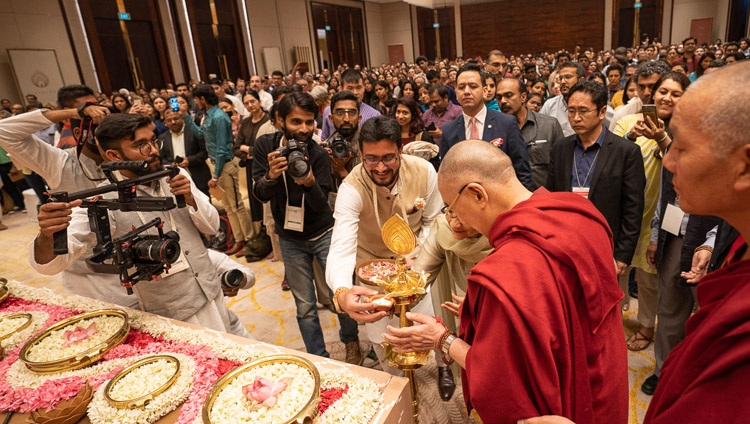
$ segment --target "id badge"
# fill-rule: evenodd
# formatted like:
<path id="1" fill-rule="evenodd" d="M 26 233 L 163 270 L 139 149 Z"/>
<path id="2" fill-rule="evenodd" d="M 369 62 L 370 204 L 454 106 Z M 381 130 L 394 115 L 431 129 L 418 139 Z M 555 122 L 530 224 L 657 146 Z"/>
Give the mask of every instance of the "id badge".
<path id="1" fill-rule="evenodd" d="M 680 208 L 671 204 L 667 204 L 664 218 L 662 221 L 662 229 L 678 237 L 680 233 L 680 229 L 685 214 Z"/>
<path id="2" fill-rule="evenodd" d="M 304 207 L 299 207 L 291 206 L 287 204 L 286 206 L 285 219 L 283 228 L 286 230 L 296 231 L 299 232 L 303 232 L 304 226 Z"/>
<path id="3" fill-rule="evenodd" d="M 588 199 L 590 188 L 588 187 L 572 187 L 572 192 L 581 196 L 586 199 Z"/>

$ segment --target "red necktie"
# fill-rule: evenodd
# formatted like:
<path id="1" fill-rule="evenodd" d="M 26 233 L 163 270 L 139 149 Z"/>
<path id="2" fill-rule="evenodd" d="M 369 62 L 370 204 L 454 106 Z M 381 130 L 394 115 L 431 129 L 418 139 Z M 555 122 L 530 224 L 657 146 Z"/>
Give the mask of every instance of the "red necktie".
<path id="1" fill-rule="evenodd" d="M 470 137 L 468 137 L 472 140 L 479 140 L 479 134 L 478 130 L 476 117 L 471 117 L 470 120 Z"/>

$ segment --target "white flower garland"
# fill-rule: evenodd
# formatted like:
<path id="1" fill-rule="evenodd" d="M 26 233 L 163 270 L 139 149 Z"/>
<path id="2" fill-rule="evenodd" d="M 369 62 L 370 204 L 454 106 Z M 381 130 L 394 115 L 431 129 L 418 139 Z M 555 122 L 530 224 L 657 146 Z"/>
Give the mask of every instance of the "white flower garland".
<path id="1" fill-rule="evenodd" d="M 49 317 L 47 313 L 39 311 L 26 312 L 31 315 L 31 322 L 28 327 L 20 331 L 16 332 L 12 335 L 4 340 L 0 341 L 0 346 L 7 351 L 12 349 L 24 342 L 34 334 L 38 330 L 40 326 L 46 322 Z M 9 327 L 0 329 L 0 336 L 4 335 L 11 331 L 19 326 L 11 323 L 7 323 Z M 11 315 L 18 312 L 12 312 L 8 313 L 0 314 L 0 317 L 7 315 Z M 3 320 L 4 322 L 8 320 Z"/>
<path id="2" fill-rule="evenodd" d="M 190 395 L 193 377 L 196 367 L 195 363 L 191 357 L 181 354 L 165 352 L 175 357 L 180 361 L 180 375 L 172 386 L 164 392 L 157 396 L 149 403 L 142 408 L 124 409 L 112 407 L 103 395 L 108 381 L 104 382 L 96 391 L 87 411 L 88 416 L 92 424 L 114 423 L 153 423 L 179 406 Z M 174 372 L 174 365 L 165 361 L 158 361 L 141 367 L 129 374 L 127 378 L 131 376 L 142 378 L 142 373 L 151 373 L 155 372 L 161 375 L 171 376 Z M 141 355 L 143 356 L 127 358 L 133 362 L 154 355 Z M 136 398 L 139 394 L 134 392 L 122 395 L 129 398 Z"/>
<path id="3" fill-rule="evenodd" d="M 268 355 L 256 347 L 238 343 L 224 336 L 220 333 L 212 330 L 196 331 L 192 329 L 174 324 L 166 318 L 138 311 L 127 310 L 132 328 L 168 340 L 187 342 L 191 344 L 208 346 L 218 357 L 236 362 L 248 362 Z M 121 309 L 120 306 L 94 299 L 77 296 L 62 296 L 47 288 L 32 288 L 16 281 L 10 281 L 6 284 L 13 296 L 30 301 L 39 301 L 47 304 L 60 306 L 79 311 L 88 312 L 103 309 Z"/>
<path id="4" fill-rule="evenodd" d="M 211 421 L 218 424 L 247 423 L 286 423 L 303 408 L 313 395 L 314 383 L 313 377 L 307 369 L 296 364 L 284 363 L 274 363 L 250 369 L 237 376 L 219 393 L 210 412 Z M 277 395 L 278 401 L 273 407 L 261 407 L 255 411 L 251 410 L 252 402 L 243 395 L 243 387 L 252 384 L 257 377 L 263 377 L 275 383 L 284 378 L 292 378 L 287 388 Z"/>
<path id="5" fill-rule="evenodd" d="M 369 424 L 383 402 L 383 394 L 373 380 L 365 377 L 359 377 L 347 369 L 339 370 L 325 370 L 321 372 L 321 390 L 336 388 L 342 389 L 348 385 L 348 390 L 341 398 L 332 405 L 316 420 L 316 424 Z"/>
<path id="6" fill-rule="evenodd" d="M 82 320 L 59 329 L 52 332 L 40 340 L 28 350 L 27 357 L 31 362 L 49 362 L 71 357 L 89 350 L 101 344 L 117 333 L 124 324 L 124 320 L 118 316 L 101 316 Z M 85 339 L 66 345 L 66 338 L 65 333 L 80 328 L 86 329 L 91 323 L 96 324 L 96 333 Z"/>

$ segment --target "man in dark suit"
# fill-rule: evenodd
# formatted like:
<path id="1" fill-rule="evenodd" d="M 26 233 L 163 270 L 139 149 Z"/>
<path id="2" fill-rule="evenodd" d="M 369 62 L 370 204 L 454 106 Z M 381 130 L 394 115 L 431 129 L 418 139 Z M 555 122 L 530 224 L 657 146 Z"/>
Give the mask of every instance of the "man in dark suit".
<path id="1" fill-rule="evenodd" d="M 571 191 L 588 198 L 606 218 L 613 233 L 614 245 L 614 257 L 619 275 L 623 275 L 633 257 L 640 232 L 644 203 L 645 172 L 640 148 L 635 144 L 613 134 L 603 126 L 607 103 L 607 91 L 604 85 L 591 81 L 582 81 L 572 87 L 569 95 L 567 113 L 575 134 L 557 142 L 552 150 L 547 188 L 551 191 Z"/>
<path id="2" fill-rule="evenodd" d="M 518 178 L 526 188 L 532 188 L 532 181 L 528 155 L 518 124 L 513 117 L 503 113 L 487 109 L 484 103 L 483 92 L 485 85 L 485 79 L 479 66 L 475 64 L 470 63 L 463 66 L 458 72 L 456 90 L 459 102 L 463 111 L 462 115 L 444 125 L 442 129 L 443 134 L 440 149 L 440 158 L 444 156 L 453 145 L 468 139 L 485 140 L 497 146 L 510 157 L 515 171 Z"/>
<path id="3" fill-rule="evenodd" d="M 564 138 L 561 126 L 557 120 L 549 116 L 543 115 L 530 110 L 526 107 L 527 95 L 526 83 L 514 78 L 505 78 L 497 86 L 497 96 L 502 112 L 515 117 L 527 148 L 532 176 L 532 191 L 544 186 L 547 182 L 551 149 L 554 143 Z"/>
<path id="4" fill-rule="evenodd" d="M 184 132 L 184 123 L 179 112 L 175 112 L 170 109 L 165 112 L 165 123 L 169 130 L 161 134 L 159 138 L 163 144 L 160 155 L 163 163 L 173 163 L 178 156 L 183 159 L 177 165 L 188 170 L 197 188 L 202 192 L 209 196 L 208 187 L 208 182 L 211 178 L 211 174 L 206 162 L 208 156 L 204 140 L 194 138 L 191 132 Z"/>

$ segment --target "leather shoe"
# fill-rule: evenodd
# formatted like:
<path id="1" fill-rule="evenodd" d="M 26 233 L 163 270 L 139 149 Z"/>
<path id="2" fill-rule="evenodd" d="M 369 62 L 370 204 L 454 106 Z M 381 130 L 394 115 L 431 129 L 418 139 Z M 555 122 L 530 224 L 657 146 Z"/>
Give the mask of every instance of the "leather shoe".
<path id="1" fill-rule="evenodd" d="M 229 256 L 235 255 L 236 254 L 244 249 L 244 243 L 245 242 L 241 241 L 240 242 L 236 242 L 225 252 L 224 253 Z"/>
<path id="2" fill-rule="evenodd" d="M 362 365 L 363 359 L 362 353 L 359 345 L 359 341 L 358 339 L 355 341 L 345 343 L 346 356 L 345 357 L 345 362 L 350 364 L 357 365 Z"/>
<path id="3" fill-rule="evenodd" d="M 449 401 L 453 395 L 455 390 L 455 386 L 454 377 L 450 368 L 446 366 L 447 367 L 438 367 L 438 387 L 441 399 L 444 401 Z"/>
<path id="4" fill-rule="evenodd" d="M 653 395 L 657 387 L 658 381 L 658 376 L 654 374 L 646 378 L 641 387 L 641 391 L 647 395 Z"/>

